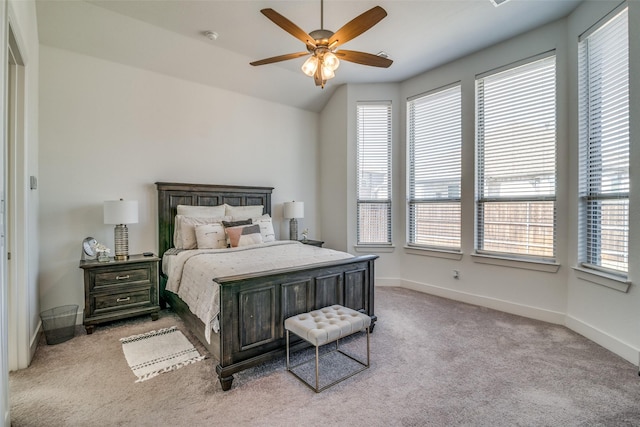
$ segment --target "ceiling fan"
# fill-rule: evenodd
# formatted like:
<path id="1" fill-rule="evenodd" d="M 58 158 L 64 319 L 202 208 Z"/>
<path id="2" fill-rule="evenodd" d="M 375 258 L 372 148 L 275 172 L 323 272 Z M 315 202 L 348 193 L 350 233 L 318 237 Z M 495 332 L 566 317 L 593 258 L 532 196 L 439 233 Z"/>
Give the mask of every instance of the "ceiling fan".
<path id="1" fill-rule="evenodd" d="M 280 55 L 249 63 L 254 66 L 263 65 L 293 59 L 311 54 L 302 67 L 302 71 L 307 75 L 314 78 L 315 84 L 324 88 L 326 81 L 334 77 L 334 71 L 339 67 L 339 59 L 364 65 L 386 68 L 394 62 L 384 56 L 349 50 L 336 50 L 339 46 L 351 40 L 374 26 L 388 14 L 382 7 L 377 6 L 363 13 L 347 23 L 336 32 L 324 29 L 323 22 L 323 0 L 321 0 L 321 29 L 315 30 L 307 34 L 295 24 L 271 8 L 262 9 L 261 13 L 290 34 L 305 43 L 307 51 Z"/>

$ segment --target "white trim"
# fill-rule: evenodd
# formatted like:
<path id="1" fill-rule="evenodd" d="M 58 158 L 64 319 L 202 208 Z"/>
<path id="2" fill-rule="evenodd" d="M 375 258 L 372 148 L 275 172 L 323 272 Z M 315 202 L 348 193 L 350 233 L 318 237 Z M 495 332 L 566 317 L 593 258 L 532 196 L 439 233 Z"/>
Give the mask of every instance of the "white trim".
<path id="1" fill-rule="evenodd" d="M 640 349 L 636 348 L 631 345 L 616 338 L 572 316 L 567 315 L 565 324 L 568 328 L 592 341 L 637 366 L 639 365 Z"/>
<path id="2" fill-rule="evenodd" d="M 0 413 L 2 417 L 3 426 L 10 426 L 9 380 L 8 349 L 8 310 L 9 306 L 6 271 L 6 250 L 4 238 L 0 236 Z M 6 192 L 6 169 L 5 160 L 7 143 L 6 124 L 7 98 L 6 85 L 8 61 L 8 39 L 7 0 L 0 0 L 0 57 L 2 62 L 0 66 L 0 98 L 2 103 L 0 106 L 0 199 L 3 199 Z M 0 230 L 4 236 L 5 214 L 0 211 Z"/>
<path id="3" fill-rule="evenodd" d="M 607 22 L 613 18 L 628 6 L 627 1 L 623 1 L 618 5 L 606 15 L 600 19 L 585 31 L 578 36 L 578 42 L 580 42 L 587 38 L 592 34 L 604 26 Z"/>
<path id="4" fill-rule="evenodd" d="M 563 313 L 515 303 L 511 302 L 455 290 L 418 282 L 400 279 L 376 279 L 376 286 L 397 286 L 466 303 L 485 307 L 512 314 L 556 324 L 563 325 L 565 316 Z"/>
<path id="5" fill-rule="evenodd" d="M 8 6 L 8 46 L 16 63 L 8 67 L 13 71 L 8 72 L 9 84 L 6 91 L 12 91 L 13 106 L 7 109 L 7 114 L 12 124 L 7 123 L 6 159 L 5 164 L 7 168 L 5 172 L 6 205 L 5 220 L 6 250 L 12 254 L 11 260 L 7 262 L 7 284 L 10 290 L 9 295 L 9 324 L 14 326 L 9 330 L 9 370 L 27 368 L 33 354 L 33 343 L 38 334 L 31 334 L 31 319 L 33 314 L 30 309 L 28 281 L 29 274 L 28 267 L 29 254 L 26 241 L 28 234 L 27 170 L 26 159 L 26 94 L 27 88 L 25 63 L 25 49 L 19 26 L 11 5 Z"/>
<path id="6" fill-rule="evenodd" d="M 625 278 L 619 277 L 595 270 L 591 270 L 578 266 L 572 267 L 576 273 L 576 278 L 586 281 L 625 293 L 627 293 L 632 283 L 632 282 Z"/>
<path id="7" fill-rule="evenodd" d="M 391 245 L 364 245 L 355 245 L 354 248 L 355 251 L 361 253 L 391 253 L 395 251 L 395 246 Z"/>
<path id="8" fill-rule="evenodd" d="M 529 63 L 548 58 L 556 54 L 556 48 L 548 51 L 544 52 L 522 59 L 495 68 L 475 75 L 475 80 L 481 79 L 505 71 L 525 65 Z"/>
<path id="9" fill-rule="evenodd" d="M 448 250 L 431 248 L 415 246 L 410 246 L 408 245 L 404 247 L 407 254 L 425 256 L 441 258 L 456 260 L 461 260 L 463 257 L 463 252 L 454 250 Z"/>
<path id="10" fill-rule="evenodd" d="M 538 271 L 552 273 L 557 273 L 559 270 L 560 264 L 553 262 L 546 262 L 531 260 L 510 258 L 497 256 L 474 253 L 471 255 L 474 262 L 482 264 L 487 264 L 513 268 L 517 268 Z"/>

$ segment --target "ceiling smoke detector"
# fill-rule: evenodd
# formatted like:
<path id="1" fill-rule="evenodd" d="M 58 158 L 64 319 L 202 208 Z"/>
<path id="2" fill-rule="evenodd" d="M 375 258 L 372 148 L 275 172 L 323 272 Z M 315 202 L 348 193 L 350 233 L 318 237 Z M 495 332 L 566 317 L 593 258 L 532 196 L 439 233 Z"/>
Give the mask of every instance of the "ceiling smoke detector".
<path id="1" fill-rule="evenodd" d="M 211 40 L 216 41 L 219 36 L 220 35 L 216 32 L 212 31 L 206 31 L 204 34 L 205 36 Z"/>

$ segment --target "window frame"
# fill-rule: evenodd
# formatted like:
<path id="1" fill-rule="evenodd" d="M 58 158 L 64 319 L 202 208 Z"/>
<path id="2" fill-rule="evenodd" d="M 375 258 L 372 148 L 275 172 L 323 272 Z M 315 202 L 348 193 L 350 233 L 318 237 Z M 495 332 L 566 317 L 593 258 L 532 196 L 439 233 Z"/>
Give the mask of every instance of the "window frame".
<path id="1" fill-rule="evenodd" d="M 462 101 L 462 83 L 458 81 L 409 98 L 406 103 L 407 119 L 407 177 L 407 220 L 406 234 L 407 248 L 446 252 L 461 253 L 462 247 Z M 427 192 L 436 192 L 433 196 L 425 195 L 418 197 L 417 181 L 419 176 L 424 181 L 429 181 L 429 175 L 434 176 L 424 168 L 437 167 L 444 173 L 449 171 L 452 164 L 456 164 L 455 177 L 448 179 L 454 187 L 452 192 L 448 183 L 446 194 L 437 192 L 437 182 L 427 183 L 422 191 Z M 418 220 L 416 210 L 418 206 L 439 206 L 442 210 L 436 209 L 436 213 L 443 213 L 442 219 L 426 225 L 430 236 L 424 236 L 425 243 L 418 242 Z M 436 107 L 441 107 L 443 103 L 450 104 L 451 111 L 443 111 L 452 115 L 433 117 L 415 117 L 414 112 L 416 108 L 432 110 Z M 424 161 L 423 167 L 416 166 L 416 156 L 422 158 L 427 150 L 434 150 L 441 154 L 435 162 Z M 446 153 L 452 140 L 456 142 L 453 153 Z M 422 134 L 419 141 L 416 141 L 416 126 L 420 128 Z M 446 241 L 457 241 L 457 244 L 437 244 Z M 457 212 L 445 211 L 453 205 Z"/>
<path id="2" fill-rule="evenodd" d="M 491 260 L 505 259 L 520 263 L 530 263 L 539 264 L 543 270 L 544 265 L 557 266 L 557 205 L 558 171 L 557 98 L 557 60 L 555 50 L 551 50 L 480 74 L 475 77 L 476 93 L 476 124 L 475 128 L 476 152 L 475 167 L 476 171 L 475 202 L 474 256 L 478 262 L 502 264 Z M 553 59 L 553 75 L 552 79 L 553 111 L 553 192 L 536 196 L 525 192 L 507 197 L 488 194 L 489 190 L 485 190 L 485 175 L 486 167 L 484 152 L 486 148 L 485 133 L 484 83 L 484 79 L 503 73 L 517 74 L 518 68 L 530 66 L 535 63 Z M 487 249 L 485 245 L 485 215 L 486 207 L 494 203 L 552 203 L 552 235 L 551 254 L 537 254 Z M 524 245 L 524 242 L 513 239 L 512 243 Z M 529 238 L 527 232 L 521 235 Z"/>
<path id="3" fill-rule="evenodd" d="M 578 277 L 626 292 L 630 283 L 628 279 L 629 268 L 630 198 L 630 104 L 629 19 L 628 4 L 624 2 L 578 37 L 578 143 L 579 157 L 578 210 L 579 214 L 577 268 L 583 271 L 578 273 Z M 591 73 L 596 67 L 599 73 L 608 64 L 590 57 L 590 41 L 597 43 L 603 41 L 592 39 L 599 35 L 605 38 L 610 35 L 605 28 L 615 21 L 622 13 L 626 13 L 626 38 L 621 46 L 623 56 L 626 52 L 626 70 L 616 69 L 615 73 L 621 73 L 626 79 L 626 112 L 615 115 L 616 120 L 626 113 L 626 143 L 614 141 L 616 152 L 626 150 L 626 190 L 615 191 L 611 188 L 606 189 L 601 146 L 606 138 L 607 150 L 610 150 L 612 137 L 602 135 L 602 128 L 611 127 L 611 123 L 616 123 L 616 133 L 620 132 L 621 127 L 615 119 L 602 120 L 603 114 L 593 114 L 593 105 L 597 104 L 599 112 L 605 103 L 604 98 L 619 90 L 610 88 L 603 97 L 605 82 L 602 77 L 597 80 L 600 84 L 592 84 Z M 602 223 L 606 221 L 603 216 L 602 204 L 616 201 L 626 202 L 626 214 L 622 220 L 627 224 L 624 232 L 622 257 L 626 260 L 626 268 L 621 269 L 603 265 L 602 254 L 605 248 L 599 242 L 603 241 Z M 591 124 L 595 118 L 598 131 L 595 137 Z M 616 98 L 616 109 L 620 108 L 620 99 Z M 591 279 L 585 277 L 584 273 L 591 274 Z M 606 52 L 612 53 L 610 45 Z M 618 36 L 611 39 L 619 42 Z M 615 240 L 616 246 L 621 240 Z M 612 235 L 620 234 L 613 231 Z"/>
<path id="4" fill-rule="evenodd" d="M 392 130 L 392 103 L 389 99 L 384 101 L 358 101 L 356 104 L 356 246 L 361 247 L 391 247 L 393 238 L 392 195 L 392 186 L 393 182 L 392 169 L 392 149 L 393 145 Z M 385 134 L 386 132 L 386 160 L 385 164 L 386 170 L 386 177 L 384 177 L 387 197 L 381 198 L 361 197 L 361 193 L 363 189 L 361 185 L 362 176 L 361 172 L 363 168 L 361 156 L 362 134 L 361 124 L 362 120 L 361 109 L 369 107 L 380 109 L 384 107 L 386 110 L 386 117 L 385 122 L 382 126 L 386 125 Z M 378 204 L 387 205 L 384 209 L 386 217 L 386 229 L 383 233 L 386 237 L 386 241 L 362 241 L 363 225 L 361 222 L 361 214 L 363 214 L 363 206 Z"/>

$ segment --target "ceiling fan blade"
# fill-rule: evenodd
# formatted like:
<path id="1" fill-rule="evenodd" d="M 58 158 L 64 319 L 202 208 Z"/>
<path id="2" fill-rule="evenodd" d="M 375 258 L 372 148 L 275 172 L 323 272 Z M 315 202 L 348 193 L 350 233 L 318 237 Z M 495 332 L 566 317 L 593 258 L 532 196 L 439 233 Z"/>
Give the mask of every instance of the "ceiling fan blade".
<path id="1" fill-rule="evenodd" d="M 300 52 L 296 53 L 293 53 L 281 55 L 260 60 L 256 61 L 250 63 L 250 65 L 256 66 L 268 64 L 287 60 L 297 58 L 302 56 L 309 55 L 309 52 Z"/>
<path id="2" fill-rule="evenodd" d="M 347 23 L 332 35 L 329 40 L 329 47 L 334 48 L 345 43 L 363 33 L 375 25 L 387 15 L 386 11 L 381 6 L 377 6 L 363 13 Z"/>
<path id="3" fill-rule="evenodd" d="M 303 43 L 314 48 L 316 47 L 314 39 L 302 29 L 292 22 L 271 8 L 261 9 L 261 13 L 287 32 L 303 42 Z"/>
<path id="4" fill-rule="evenodd" d="M 387 68 L 394 62 L 387 58 L 380 56 L 362 52 L 357 51 L 345 50 L 340 50 L 335 52 L 335 54 L 339 59 L 364 65 Z"/>

